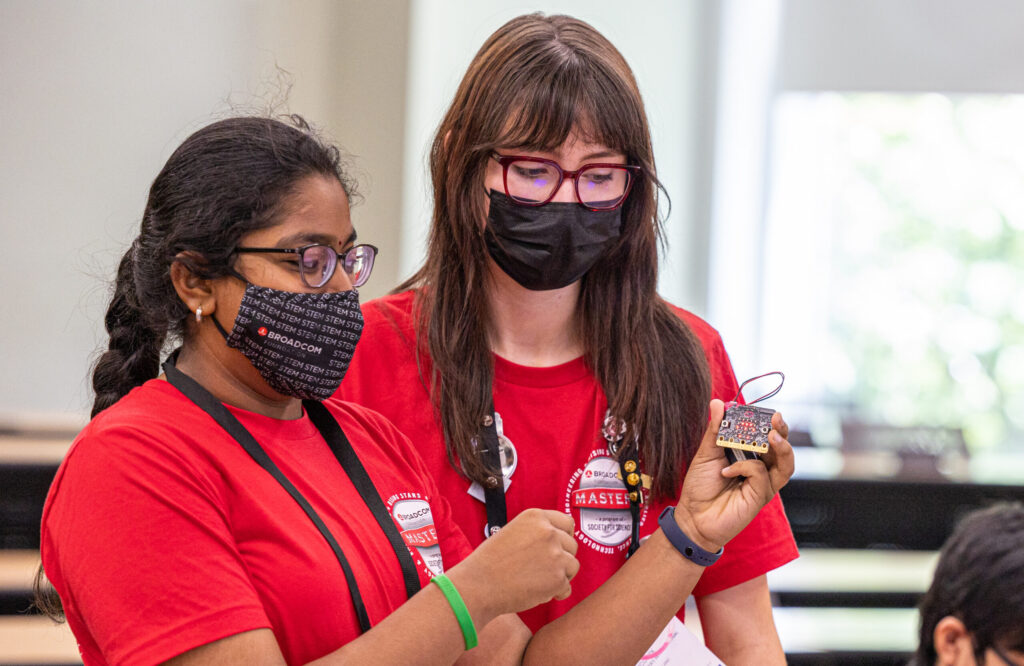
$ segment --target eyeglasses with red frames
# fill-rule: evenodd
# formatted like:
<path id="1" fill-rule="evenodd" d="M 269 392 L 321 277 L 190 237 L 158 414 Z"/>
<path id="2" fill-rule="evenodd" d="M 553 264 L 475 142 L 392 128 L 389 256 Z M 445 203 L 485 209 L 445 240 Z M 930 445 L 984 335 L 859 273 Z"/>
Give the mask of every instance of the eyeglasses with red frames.
<path id="1" fill-rule="evenodd" d="M 584 164 L 574 171 L 565 170 L 555 161 L 542 158 L 511 155 L 502 155 L 495 153 L 492 157 L 502 166 L 505 194 L 516 204 L 526 206 L 541 206 L 551 201 L 566 178 L 572 179 L 577 200 L 582 206 L 592 211 L 603 211 L 617 209 L 625 200 L 635 179 L 643 173 L 641 167 L 621 164 L 601 163 Z"/>
<path id="2" fill-rule="evenodd" d="M 336 252 L 332 247 L 321 244 L 313 244 L 293 249 L 285 248 L 268 248 L 238 247 L 235 251 L 241 253 L 285 253 L 298 255 L 296 263 L 303 283 L 310 288 L 319 288 L 326 284 L 333 276 L 337 268 L 340 264 L 354 287 L 363 286 L 370 276 L 378 249 L 372 245 L 364 244 L 356 245 L 341 253 Z"/>

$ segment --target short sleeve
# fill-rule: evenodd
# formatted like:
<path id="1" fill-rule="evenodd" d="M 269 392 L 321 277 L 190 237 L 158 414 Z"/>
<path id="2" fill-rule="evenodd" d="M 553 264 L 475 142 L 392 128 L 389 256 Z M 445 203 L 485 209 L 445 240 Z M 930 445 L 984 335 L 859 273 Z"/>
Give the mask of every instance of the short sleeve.
<path id="1" fill-rule="evenodd" d="M 758 577 L 798 557 L 798 552 L 789 523 L 785 515 L 780 497 L 776 495 L 769 503 L 765 505 L 751 523 L 727 544 L 721 558 L 706 570 L 693 590 L 694 596 L 701 596 L 720 591 Z"/>
<path id="2" fill-rule="evenodd" d="M 51 489 L 43 519 L 42 554 L 45 570 L 63 599 L 70 621 L 87 617 L 86 626 L 73 627 L 85 651 L 90 641 L 108 663 L 159 663 L 188 650 L 243 631 L 271 626 L 230 532 L 211 472 L 183 459 L 157 435 L 138 432 L 134 428 L 90 429 L 72 448 Z"/>

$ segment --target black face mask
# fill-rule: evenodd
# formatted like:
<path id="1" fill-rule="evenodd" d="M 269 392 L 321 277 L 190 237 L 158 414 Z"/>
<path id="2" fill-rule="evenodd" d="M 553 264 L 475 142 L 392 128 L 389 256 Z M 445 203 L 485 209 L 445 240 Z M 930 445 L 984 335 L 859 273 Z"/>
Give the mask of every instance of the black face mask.
<path id="1" fill-rule="evenodd" d="M 552 202 L 539 207 L 519 206 L 506 195 L 491 189 L 490 206 L 485 237 L 489 254 L 504 272 L 525 288 L 538 291 L 556 289 L 566 286 L 578 280 L 593 266 L 610 243 L 621 234 L 621 207 L 607 211 L 591 211 L 576 203 Z"/>
<path id="2" fill-rule="evenodd" d="M 363 322 L 357 292 L 353 290 L 328 293 L 300 293 L 283 291 L 248 284 L 231 332 L 227 333 L 214 316 L 213 321 L 230 347 L 240 350 L 276 392 L 293 397 L 323 401 L 337 390 L 346 372 L 362 330 Z"/>

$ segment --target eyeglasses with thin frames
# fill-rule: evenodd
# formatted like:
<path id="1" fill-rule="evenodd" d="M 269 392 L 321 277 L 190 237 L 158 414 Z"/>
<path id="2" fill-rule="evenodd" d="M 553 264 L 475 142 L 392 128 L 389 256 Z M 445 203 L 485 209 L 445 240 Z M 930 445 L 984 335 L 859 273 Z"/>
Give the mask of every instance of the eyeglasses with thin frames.
<path id="1" fill-rule="evenodd" d="M 349 277 L 353 287 L 359 287 L 366 283 L 371 273 L 378 248 L 368 244 L 359 244 L 339 254 L 332 247 L 322 244 L 312 244 L 297 248 L 266 248 L 244 247 L 235 248 L 237 253 L 282 253 L 298 255 L 296 261 L 301 279 L 306 286 L 312 288 L 320 288 L 332 278 L 339 263 Z"/>
<path id="2" fill-rule="evenodd" d="M 643 173 L 641 167 L 629 165 L 606 163 L 591 163 L 582 165 L 575 171 L 564 170 L 556 161 L 543 158 L 513 155 L 503 155 L 495 153 L 491 156 L 502 166 L 505 193 L 514 203 L 524 206 L 539 206 L 550 203 L 566 178 L 572 178 L 577 203 L 592 211 L 616 210 L 625 200 L 635 179 Z"/>

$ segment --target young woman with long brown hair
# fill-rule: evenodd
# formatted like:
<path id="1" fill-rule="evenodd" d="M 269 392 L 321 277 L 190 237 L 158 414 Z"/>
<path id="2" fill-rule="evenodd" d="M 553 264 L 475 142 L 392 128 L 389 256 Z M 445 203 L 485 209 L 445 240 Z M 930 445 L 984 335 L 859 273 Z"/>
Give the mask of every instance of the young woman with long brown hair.
<path id="1" fill-rule="evenodd" d="M 436 134 L 430 157 L 434 205 L 426 262 L 396 293 L 364 306 L 369 335 L 338 395 L 381 411 L 413 440 L 452 506 L 454 517 L 475 545 L 527 507 L 558 509 L 575 518 L 581 568 L 570 597 L 520 614 L 553 659 L 622 663 L 637 659 L 694 591 L 708 643 L 729 665 L 781 663 L 784 659 L 772 620 L 765 573 L 797 556 L 794 541 L 776 492 L 792 470 L 786 424 L 776 414 L 771 439 L 777 454 L 728 466 L 722 449 L 698 450 L 703 436 L 717 429 L 722 405 L 739 390 L 719 334 L 696 316 L 667 303 L 656 294 L 659 237 L 658 183 L 645 111 L 633 74 L 619 52 L 591 26 L 570 17 L 534 15 L 516 17 L 496 31 L 476 54 Z M 677 537 L 675 526 L 708 552 L 726 546 L 723 557 L 692 580 L 675 571 L 665 530 Z M 737 537 L 753 511 L 739 525 L 725 517 L 768 504 Z M 763 496 L 753 492 L 767 472 L 772 476 Z M 602 638 L 610 633 L 626 637 L 610 646 Z M 664 512 L 679 500 L 674 517 Z"/>

